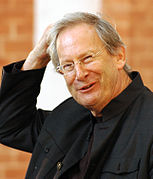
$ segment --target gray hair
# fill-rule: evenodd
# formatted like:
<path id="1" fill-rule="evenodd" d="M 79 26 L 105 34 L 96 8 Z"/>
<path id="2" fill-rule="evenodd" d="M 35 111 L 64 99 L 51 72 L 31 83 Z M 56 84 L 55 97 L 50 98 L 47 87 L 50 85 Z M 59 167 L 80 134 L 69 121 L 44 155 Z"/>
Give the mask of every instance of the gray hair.
<path id="1" fill-rule="evenodd" d="M 112 26 L 109 22 L 96 15 L 90 13 L 84 12 L 76 12 L 74 13 L 70 13 L 65 15 L 61 20 L 57 21 L 51 29 L 51 30 L 48 37 L 49 45 L 47 51 L 50 56 L 52 60 L 52 63 L 56 69 L 59 64 L 59 60 L 56 47 L 56 43 L 59 33 L 66 28 L 72 26 L 76 24 L 83 23 L 89 24 L 94 26 L 99 37 L 102 41 L 103 42 L 108 53 L 112 55 L 116 55 L 118 51 L 118 48 L 124 46 L 125 48 L 125 44 L 122 41 L 117 31 Z M 128 73 L 132 72 L 131 71 L 131 68 L 127 64 L 127 62 L 124 67 L 124 70 Z"/>

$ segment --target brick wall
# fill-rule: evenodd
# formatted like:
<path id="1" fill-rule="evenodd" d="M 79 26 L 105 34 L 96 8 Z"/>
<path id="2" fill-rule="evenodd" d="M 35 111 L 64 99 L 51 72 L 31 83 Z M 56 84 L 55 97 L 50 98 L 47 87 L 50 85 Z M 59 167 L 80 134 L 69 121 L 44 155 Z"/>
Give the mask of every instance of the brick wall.
<path id="1" fill-rule="evenodd" d="M 32 48 L 32 35 L 33 26 L 32 28 L 33 22 L 33 0 L 0 0 L 0 56 L 0 75 L 1 73 L 2 66 L 11 62 L 26 58 L 27 55 Z M 6 147 L 0 144 L 0 179 L 23 179 L 29 162 L 30 156 L 30 154 L 29 154 Z"/>
<path id="2" fill-rule="evenodd" d="M 33 27 L 32 29 L 33 21 L 33 0 L 0 0 L 0 23 L 1 21 L 0 30 L 0 66 L 12 61 L 21 59 L 25 58 L 32 47 L 32 33 Z"/>
<path id="3" fill-rule="evenodd" d="M 141 74 L 145 84 L 151 89 L 153 90 L 153 1 L 151 0 L 131 0 L 133 1 L 125 0 L 115 0 L 117 1 L 109 0 L 103 0 L 103 12 L 108 19 L 113 19 L 112 22 L 117 24 L 117 29 L 121 35 L 123 39 L 123 40 L 127 45 L 127 55 L 129 64 L 132 66 L 133 70 L 138 70 Z"/>

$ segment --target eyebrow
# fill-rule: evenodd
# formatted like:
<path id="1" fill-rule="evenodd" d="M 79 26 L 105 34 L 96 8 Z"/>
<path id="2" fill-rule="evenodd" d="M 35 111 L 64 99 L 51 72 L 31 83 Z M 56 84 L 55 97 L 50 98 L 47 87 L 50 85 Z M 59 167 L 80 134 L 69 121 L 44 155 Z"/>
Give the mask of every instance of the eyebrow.
<path id="1" fill-rule="evenodd" d="M 84 52 L 77 57 L 77 59 L 83 58 L 91 54 L 93 55 L 94 53 L 96 55 L 100 53 L 100 49 L 88 49 L 88 50 Z M 72 59 L 64 59 L 63 61 L 64 63 L 68 62 L 72 62 L 74 60 Z M 97 50 L 98 50 L 98 51 L 97 52 Z"/>
<path id="2" fill-rule="evenodd" d="M 79 55 L 78 58 L 82 58 L 86 56 L 91 54 L 95 54 L 96 53 L 96 49 L 91 49 Z"/>

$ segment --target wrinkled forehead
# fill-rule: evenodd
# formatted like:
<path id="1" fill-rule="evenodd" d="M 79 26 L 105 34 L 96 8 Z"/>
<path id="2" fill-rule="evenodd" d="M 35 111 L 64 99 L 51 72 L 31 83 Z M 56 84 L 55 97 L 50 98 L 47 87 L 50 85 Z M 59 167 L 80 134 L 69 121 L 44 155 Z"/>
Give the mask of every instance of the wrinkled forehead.
<path id="1" fill-rule="evenodd" d="M 60 36 L 64 35 L 62 34 L 67 34 L 67 35 L 71 33 L 77 34 L 82 32 L 83 33 L 84 31 L 93 33 L 97 33 L 94 25 L 89 24 L 82 22 L 84 23 L 80 22 L 82 23 L 71 24 L 65 27 L 61 28 L 58 34 L 57 39 L 58 40 Z"/>
<path id="2" fill-rule="evenodd" d="M 58 38 L 57 41 L 57 52 L 59 59 L 60 62 L 62 58 L 62 61 L 80 58 L 80 56 L 82 56 L 90 52 L 94 52 L 95 53 L 103 48 L 104 45 L 98 35 L 94 28 L 90 25 L 83 25 L 81 24 L 74 27 L 68 28 L 64 30 L 60 33 Z"/>
<path id="3" fill-rule="evenodd" d="M 80 45 L 81 42 L 85 44 L 86 43 L 92 43 L 90 42 L 97 40 L 95 41 L 100 41 L 100 43 L 102 43 L 101 39 L 100 39 L 94 26 L 89 24 L 84 23 L 80 23 L 72 26 L 72 25 L 65 28 L 61 30 L 59 34 L 58 35 L 56 42 L 56 47 L 58 48 L 61 44 L 65 46 L 66 47 L 68 45 L 74 45 L 74 43 Z"/>

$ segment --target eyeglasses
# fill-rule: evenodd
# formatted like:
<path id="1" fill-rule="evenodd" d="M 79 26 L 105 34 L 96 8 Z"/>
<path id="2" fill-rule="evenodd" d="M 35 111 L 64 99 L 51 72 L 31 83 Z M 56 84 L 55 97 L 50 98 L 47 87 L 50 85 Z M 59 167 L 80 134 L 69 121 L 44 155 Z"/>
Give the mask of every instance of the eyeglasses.
<path id="1" fill-rule="evenodd" d="M 69 62 L 62 65 L 57 66 L 56 71 L 60 73 L 65 75 L 69 75 L 75 72 L 75 68 L 76 64 L 78 64 L 82 66 L 86 69 L 87 69 L 91 68 L 93 64 L 97 61 L 97 57 L 99 57 L 101 53 L 101 51 L 100 51 L 95 54 L 93 54 L 93 53 L 86 56 L 80 59 L 75 62 L 73 61 L 74 62 Z"/>

